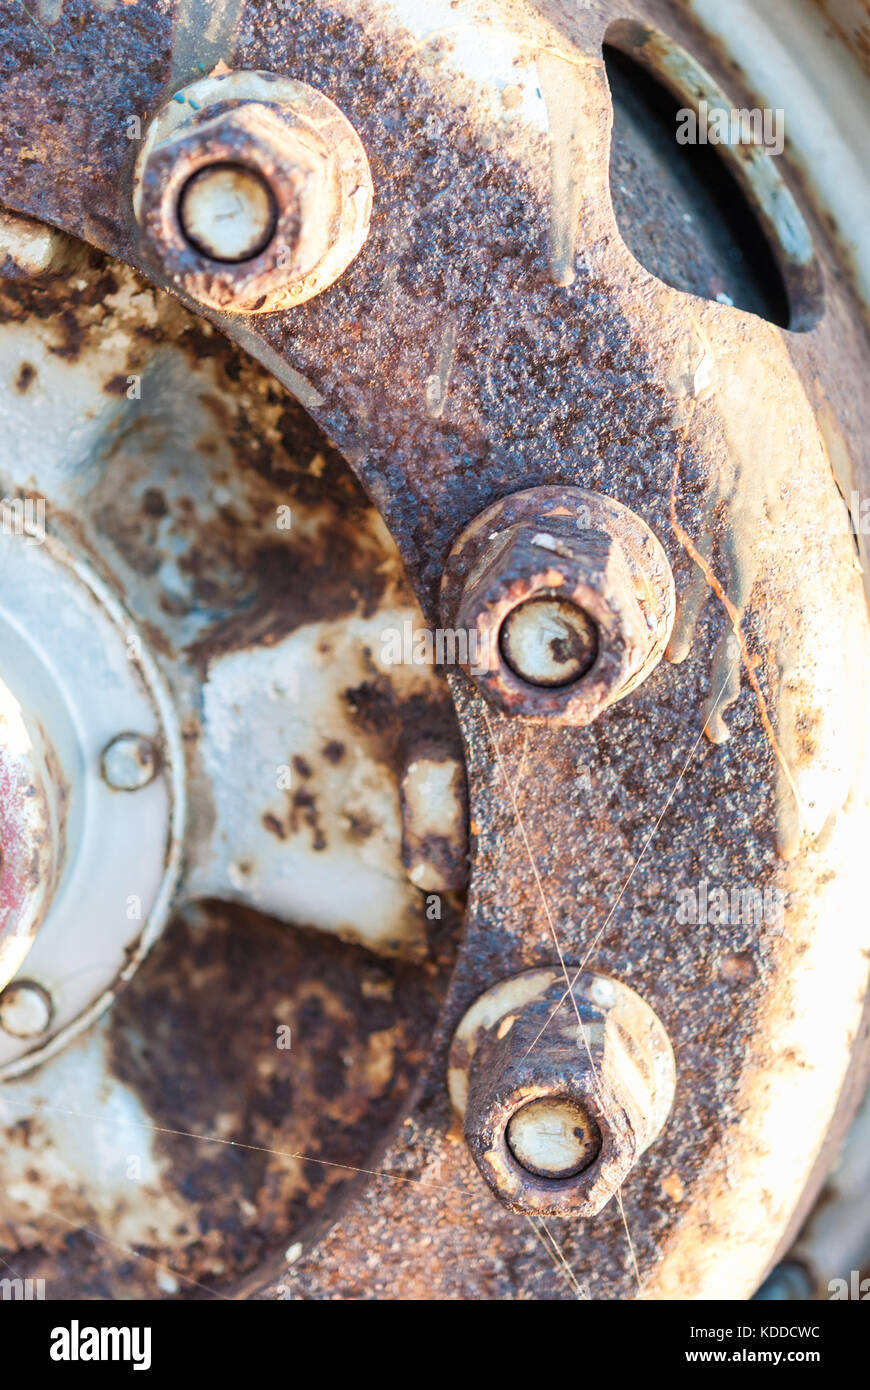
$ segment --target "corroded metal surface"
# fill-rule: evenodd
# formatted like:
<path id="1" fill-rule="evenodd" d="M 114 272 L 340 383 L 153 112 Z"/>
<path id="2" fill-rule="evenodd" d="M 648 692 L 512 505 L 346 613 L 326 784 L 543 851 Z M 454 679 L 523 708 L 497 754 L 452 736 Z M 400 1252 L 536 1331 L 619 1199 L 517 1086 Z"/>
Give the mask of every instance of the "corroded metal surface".
<path id="1" fill-rule="evenodd" d="M 333 103 L 307 85 L 264 72 L 226 73 L 205 78 L 176 93 L 151 123 L 135 170 L 134 205 L 145 253 L 169 282 L 197 301 L 234 312 L 269 312 L 302 303 L 328 288 L 360 250 L 368 231 L 372 199 L 371 177 L 365 151 L 350 123 Z M 184 225 L 190 190 L 214 168 L 259 176 L 259 191 L 266 204 L 253 245 L 224 255 L 216 245 L 209 250 Z M 230 207 L 243 205 L 238 188 L 230 191 Z M 224 228 L 228 225 L 226 208 L 220 215 Z"/>
<path id="2" fill-rule="evenodd" d="M 51 498 L 45 513 L 48 527 L 74 541 L 124 595 L 145 645 L 171 677 L 193 808 L 187 826 L 182 897 L 225 896 L 386 949 L 423 950 L 424 928 L 420 893 L 403 874 L 399 784 L 420 720 L 454 767 L 461 753 L 447 687 L 430 664 L 391 664 L 384 655 L 382 632 L 420 625 L 397 555 L 376 513 L 327 439 L 261 369 L 130 272 L 95 257 L 71 297 L 63 284 L 6 284 L 0 306 L 2 371 L 22 386 L 5 401 L 4 428 L 10 457 L 0 485 L 9 492 L 27 480 Z M 47 399 L 55 403 L 52 429 L 39 431 Z"/>
<path id="3" fill-rule="evenodd" d="M 538 488 L 513 494 L 483 512 L 457 539 L 446 565 L 442 583 L 442 612 L 444 623 L 474 635 L 474 658 L 466 665 L 490 703 L 503 712 L 550 723 L 589 724 L 607 707 L 637 688 L 661 660 L 673 626 L 675 605 L 673 579 L 664 550 L 642 519 L 611 499 L 576 488 Z M 531 601 L 553 595 L 563 598 L 593 625 L 594 652 L 575 676 L 542 683 L 514 670 L 505 649 L 511 617 Z"/>
<path id="4" fill-rule="evenodd" d="M 403 862 L 411 882 L 422 889 L 435 892 L 466 889 L 468 880 L 468 816 L 466 779 L 460 749 L 442 736 L 423 733 L 409 740 L 400 786 L 403 833 Z"/>
<path id="5" fill-rule="evenodd" d="M 0 1204 L 0 1243 L 16 1268 L 45 1280 L 48 1298 L 230 1297 L 255 1270 L 298 1258 L 310 1232 L 352 1182 L 369 1181 L 377 1138 L 404 1107 L 437 1010 L 439 973 L 396 964 L 305 929 L 292 933 L 248 910 L 211 903 L 177 917 L 111 1014 L 53 1065 L 4 1086 L 0 1102 L 4 1151 L 4 1189 Z"/>
<path id="6" fill-rule="evenodd" d="M 806 1195 L 861 1033 L 867 973 L 867 928 L 851 910 L 868 826 L 863 738 L 867 676 L 866 611 L 840 487 L 867 428 L 867 404 L 856 389 L 869 358 L 847 285 L 798 180 L 793 190 L 817 244 L 826 314 L 814 331 L 790 336 L 749 315 L 676 292 L 641 269 L 618 234 L 609 196 L 610 105 L 600 48 L 613 7 L 546 5 L 547 19 L 520 6 L 368 4 L 261 6 L 241 3 L 218 55 L 232 67 L 290 73 L 338 100 L 366 145 L 378 192 L 371 234 L 363 253 L 330 293 L 291 312 L 224 328 L 291 387 L 349 460 L 385 519 L 430 622 L 445 560 L 460 529 L 505 494 L 552 484 L 597 489 L 633 509 L 663 542 L 677 587 L 677 619 L 668 655 L 640 690 L 587 729 L 532 728 L 491 713 L 460 674 L 450 677 L 465 742 L 474 866 L 463 948 L 415 1101 L 381 1160 L 397 1181 L 373 1184 L 273 1288 L 290 1297 L 545 1297 L 587 1281 L 594 1296 L 734 1296 L 749 1292 Z M 451 1114 L 444 1083 L 447 1041 L 469 1004 L 497 979 L 564 958 L 620 979 L 649 1001 L 674 1042 L 679 1082 L 670 1125 L 595 1223 L 559 1225 L 552 1271 L 533 1227 L 495 1204 L 478 1177 Z M 1 40 L 6 73 L 22 47 L 33 59 L 0 89 L 0 197 L 140 265 L 129 202 L 134 150 L 118 113 L 147 116 L 166 93 L 172 63 L 169 8 L 132 6 L 84 29 L 84 2 L 66 4 L 46 49 L 13 17 Z M 245 620 L 245 641 L 281 622 L 282 566 L 271 555 Z M 356 710 L 380 730 L 395 708 L 376 678 L 360 684 Z M 100 113 L 85 156 L 79 117 L 57 139 L 59 105 L 97 103 Z M 202 652 L 243 645 L 232 617 L 203 640 Z M 474 64 L 482 34 L 495 55 L 485 77 Z M 713 51 L 707 64 L 734 91 L 737 81 Z M 680 30 L 678 7 L 650 7 Z M 744 912 L 745 892 L 760 894 L 764 910 Z M 26 108 L 26 154 L 17 133 Z"/>
<path id="7" fill-rule="evenodd" d="M 675 1079 L 673 1054 L 663 1026 L 641 999 L 618 981 L 569 966 L 570 990 L 561 970 L 531 970 L 499 983 L 479 998 L 460 1023 L 451 1045 L 449 1079 L 451 1097 L 474 1159 L 493 1191 L 512 1210 L 539 1216 L 595 1218 L 617 1192 L 636 1161 L 661 1132 L 673 1100 Z M 580 1141 L 572 1172 L 551 1171 L 554 1161 L 548 1154 L 554 1124 L 565 1127 L 556 1107 L 569 1105 L 576 1117 L 573 1135 Z M 524 1149 L 533 1155 L 533 1168 L 519 1158 L 511 1131 L 524 1116 Z M 563 1135 L 556 1132 L 559 1149 L 565 1148 Z"/>
<path id="8" fill-rule="evenodd" d="M 249 1276 L 260 1284 L 334 1207 L 347 1181 L 370 1181 L 383 1131 L 395 1120 L 425 1057 L 458 935 L 460 899 L 442 886 L 431 907 L 404 867 L 399 781 L 416 749 L 451 770 L 451 803 L 464 808 L 464 774 L 455 719 L 445 684 L 431 665 L 394 666 L 382 660 L 382 632 L 422 623 L 384 527 L 329 441 L 260 367 L 126 269 L 91 255 L 72 293 L 65 281 L 7 282 L 0 311 L 0 378 L 12 388 L 2 401 L 2 430 L 9 449 L 0 487 L 9 496 L 24 479 L 45 492 L 48 545 L 61 533 L 92 559 L 138 617 L 144 643 L 169 675 L 183 730 L 190 812 L 180 899 L 192 901 L 164 938 L 133 980 L 108 1017 L 39 1068 L 3 1082 L 0 1105 L 5 1161 L 1 1243 L 47 1284 L 50 1296 L 227 1297 Z M 119 771 L 98 742 L 92 757 L 93 794 L 130 807 L 141 793 L 99 784 L 140 779 L 139 747 Z M 86 992 L 95 980 L 79 933 L 67 931 L 67 959 L 54 952 L 52 986 Z M 439 864 L 466 872 L 463 815 L 429 828 L 451 833 L 450 845 L 426 844 Z M 20 1029 L 22 1000 L 4 996 L 5 1046 L 23 1054 L 46 1039 Z M 0 582 L 11 552 L 21 537 L 2 538 Z M 260 902 L 273 914 L 267 921 L 244 905 Z M 200 906 L 208 893 L 239 902 Z"/>

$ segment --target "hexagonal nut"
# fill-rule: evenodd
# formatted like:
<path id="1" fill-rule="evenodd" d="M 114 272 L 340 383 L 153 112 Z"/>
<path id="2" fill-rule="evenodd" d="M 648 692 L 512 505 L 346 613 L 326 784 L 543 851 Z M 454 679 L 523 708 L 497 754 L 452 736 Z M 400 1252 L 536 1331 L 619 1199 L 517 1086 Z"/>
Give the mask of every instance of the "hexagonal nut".
<path id="1" fill-rule="evenodd" d="M 573 1000 L 568 1000 L 563 972 L 550 968 L 526 972 L 500 983 L 477 1000 L 456 1030 L 450 1054 L 449 1086 L 454 1107 L 462 1117 L 464 1135 L 480 1172 L 501 1202 L 514 1211 L 540 1215 L 593 1217 L 608 1203 L 643 1152 L 659 1134 L 671 1108 L 675 1084 L 673 1052 L 662 1023 L 638 995 L 612 978 L 571 969 Z"/>
<path id="2" fill-rule="evenodd" d="M 486 511 L 461 535 L 452 551 L 442 587 L 444 624 L 467 633 L 468 671 L 491 703 L 506 713 L 579 726 L 591 722 L 603 709 L 635 688 L 661 659 L 673 623 L 675 604 L 673 580 L 667 558 L 659 542 L 641 519 L 611 498 L 573 488 L 541 488 L 510 496 Z"/>
<path id="3" fill-rule="evenodd" d="M 153 122 L 137 163 L 134 203 L 144 254 L 172 285 L 204 305 L 235 312 L 267 312 L 300 304 L 332 284 L 361 249 L 368 231 L 373 194 L 366 152 L 351 125 L 333 103 L 307 85 L 267 74 L 238 72 L 202 80 L 176 95 Z M 219 175 L 220 191 L 202 191 L 205 174 Z M 251 240 L 221 253 L 240 228 Z M 192 212 L 191 190 L 200 189 Z"/>

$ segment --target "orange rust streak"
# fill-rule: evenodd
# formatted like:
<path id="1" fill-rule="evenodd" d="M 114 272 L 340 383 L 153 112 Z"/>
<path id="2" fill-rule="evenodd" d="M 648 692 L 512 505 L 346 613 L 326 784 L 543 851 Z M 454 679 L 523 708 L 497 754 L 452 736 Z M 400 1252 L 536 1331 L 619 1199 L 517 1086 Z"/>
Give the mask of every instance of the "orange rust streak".
<path id="1" fill-rule="evenodd" d="M 720 584 L 711 565 L 699 551 L 678 520 L 676 502 L 680 468 L 687 441 L 688 433 L 697 403 L 693 399 L 683 427 L 680 445 L 675 459 L 670 496 L 670 511 L 672 527 L 682 547 L 694 562 L 702 571 L 709 586 L 724 607 L 731 621 L 732 629 L 739 643 L 742 663 L 757 701 L 761 721 L 774 753 L 785 774 L 798 805 L 800 801 L 797 790 L 778 742 L 754 668 L 754 662 L 748 649 L 742 632 L 740 615 Z"/>

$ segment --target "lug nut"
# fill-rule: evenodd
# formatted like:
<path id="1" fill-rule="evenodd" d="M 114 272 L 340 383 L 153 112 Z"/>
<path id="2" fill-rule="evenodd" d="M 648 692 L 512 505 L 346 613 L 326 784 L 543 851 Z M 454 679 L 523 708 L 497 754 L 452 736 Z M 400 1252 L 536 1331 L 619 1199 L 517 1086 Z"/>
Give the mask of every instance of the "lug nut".
<path id="1" fill-rule="evenodd" d="M 131 733 L 125 733 L 114 739 L 103 752 L 101 759 L 101 773 L 104 781 L 112 790 L 135 791 L 144 788 L 154 780 L 159 769 L 160 760 L 157 749 L 151 739 Z"/>
<path id="2" fill-rule="evenodd" d="M 25 1039 L 40 1036 L 48 1030 L 52 1015 L 51 999 L 46 990 L 39 985 L 29 981 L 11 983 L 0 995 L 0 1028 L 10 1035 L 20 1039 Z"/>
<path id="3" fill-rule="evenodd" d="M 560 969 L 535 969 L 503 981 L 479 998 L 462 1020 L 451 1046 L 448 1086 L 474 1160 L 493 1192 L 510 1210 L 541 1215 L 595 1216 L 613 1196 L 638 1159 L 660 1133 L 671 1107 L 675 1085 L 674 1057 L 666 1031 L 652 1009 L 630 988 L 609 977 L 569 968 L 574 999 L 566 998 L 567 984 Z"/>
<path id="4" fill-rule="evenodd" d="M 491 506 L 462 533 L 451 552 L 442 582 L 443 625 L 468 633 L 469 672 L 489 701 L 504 712 L 564 724 L 587 725 L 609 705 L 628 694 L 647 677 L 663 655 L 673 623 L 675 608 L 674 583 L 665 551 L 644 521 L 611 498 L 576 488 L 542 487 L 512 495 Z"/>
<path id="5" fill-rule="evenodd" d="M 153 120 L 136 165 L 134 206 L 145 254 L 174 286 L 205 305 L 235 312 L 263 312 L 285 309 L 304 302 L 331 285 L 357 255 L 367 237 L 372 201 L 371 177 L 365 151 L 353 127 L 330 100 L 306 84 L 266 73 L 237 71 L 206 78 L 177 93 Z"/>

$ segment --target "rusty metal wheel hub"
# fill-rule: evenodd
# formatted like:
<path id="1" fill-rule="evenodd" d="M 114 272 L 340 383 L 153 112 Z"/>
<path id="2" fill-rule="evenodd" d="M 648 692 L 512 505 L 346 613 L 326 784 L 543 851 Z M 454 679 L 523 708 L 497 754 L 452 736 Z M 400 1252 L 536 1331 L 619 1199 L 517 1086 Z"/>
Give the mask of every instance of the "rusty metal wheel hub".
<path id="1" fill-rule="evenodd" d="M 839 12 L 777 0 L 773 23 L 739 1 L 740 24 L 703 0 L 634 6 L 408 0 L 123 4 L 69 0 L 11 13 L 0 37 L 0 313 L 2 552 L 0 559 L 0 1113 L 4 1126 L 0 1246 L 74 1296 L 253 1294 L 291 1298 L 748 1298 L 802 1225 L 865 1082 L 870 924 L 859 909 L 870 808 L 866 745 L 870 667 L 861 497 L 868 435 L 865 235 L 839 192 L 847 173 L 866 200 L 849 138 L 820 150 L 803 72 L 815 35 L 834 45 L 866 119 L 860 43 Z M 694 134 L 713 109 L 737 113 L 713 166 L 681 163 L 673 112 Z M 830 47 L 819 47 L 819 83 L 837 104 Z"/>

